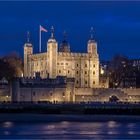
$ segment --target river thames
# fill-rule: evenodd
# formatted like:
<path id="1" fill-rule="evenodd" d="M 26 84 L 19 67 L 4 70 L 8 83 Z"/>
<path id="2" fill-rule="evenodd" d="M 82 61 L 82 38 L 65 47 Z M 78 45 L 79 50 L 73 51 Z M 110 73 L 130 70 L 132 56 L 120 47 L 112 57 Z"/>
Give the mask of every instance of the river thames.
<path id="1" fill-rule="evenodd" d="M 47 122 L 19 122 L 5 121 L 0 123 L 0 139 L 50 139 L 59 139 L 63 140 L 74 139 L 98 139 L 102 140 L 107 139 L 139 139 L 140 137 L 140 121 L 134 121 L 136 120 L 130 121 L 104 121 L 98 120 L 100 121 L 89 121 L 87 122 L 83 121 L 83 123 L 80 119 L 80 121 L 63 121 L 51 122 L 53 121 Z"/>

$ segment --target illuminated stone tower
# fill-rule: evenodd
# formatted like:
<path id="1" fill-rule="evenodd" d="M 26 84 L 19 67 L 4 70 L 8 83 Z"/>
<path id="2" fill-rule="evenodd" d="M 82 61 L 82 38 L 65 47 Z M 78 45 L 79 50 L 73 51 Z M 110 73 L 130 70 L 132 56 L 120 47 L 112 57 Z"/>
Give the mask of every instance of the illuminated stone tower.
<path id="1" fill-rule="evenodd" d="M 87 52 L 91 54 L 93 54 L 97 55 L 97 44 L 95 40 L 93 38 L 93 28 L 91 26 L 91 31 L 90 31 L 91 33 L 91 37 L 89 41 L 88 42 Z"/>
<path id="2" fill-rule="evenodd" d="M 30 72 L 29 68 L 30 70 L 29 65 L 29 55 L 32 55 L 33 53 L 33 47 L 31 43 L 30 42 L 30 35 L 28 31 L 27 34 L 27 43 L 24 44 L 24 77 L 29 77 L 30 75 L 29 71 Z"/>
<path id="3" fill-rule="evenodd" d="M 99 58 L 97 50 L 97 42 L 96 42 L 94 38 L 93 40 L 93 29 L 91 26 L 91 30 L 90 33 L 91 31 L 91 36 L 89 40 L 87 45 L 87 49 L 89 56 L 89 87 L 95 88 L 99 87 Z"/>
<path id="4" fill-rule="evenodd" d="M 49 77 L 54 79 L 55 77 L 56 79 L 57 73 L 57 56 L 58 48 L 58 44 L 54 37 L 54 29 L 52 26 L 51 31 L 51 36 L 47 43 L 47 71 L 49 75 Z"/>

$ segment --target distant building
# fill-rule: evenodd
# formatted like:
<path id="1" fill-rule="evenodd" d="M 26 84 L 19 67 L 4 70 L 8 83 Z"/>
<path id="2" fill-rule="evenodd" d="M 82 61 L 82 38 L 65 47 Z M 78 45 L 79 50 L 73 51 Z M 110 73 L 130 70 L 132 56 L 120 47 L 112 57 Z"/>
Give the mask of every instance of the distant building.
<path id="1" fill-rule="evenodd" d="M 101 75 L 105 75 L 108 76 L 109 74 L 109 69 L 110 61 L 102 61 L 104 60 L 100 61 L 100 73 Z"/>
<path id="2" fill-rule="evenodd" d="M 124 70 L 123 71 L 121 70 L 122 71 L 119 76 L 122 77 L 121 80 L 120 84 L 118 85 L 117 86 L 117 87 L 122 88 L 140 88 L 140 59 L 129 59 L 125 61 L 123 59 L 121 62 L 122 66 L 120 67 L 123 67 Z M 105 77 L 109 80 L 108 77 L 109 79 L 109 70 L 110 64 L 113 62 L 109 61 L 101 61 L 100 64 L 100 81 L 103 81 L 101 80 L 106 78 Z"/>
<path id="3" fill-rule="evenodd" d="M 129 62 L 131 66 L 132 66 L 134 71 L 134 75 L 133 78 L 135 78 L 135 86 L 136 88 L 140 88 L 140 59 L 130 59 Z"/>
<path id="4" fill-rule="evenodd" d="M 111 62 L 107 61 L 100 61 L 100 68 L 99 72 L 100 78 L 100 88 L 109 88 L 109 63 Z"/>

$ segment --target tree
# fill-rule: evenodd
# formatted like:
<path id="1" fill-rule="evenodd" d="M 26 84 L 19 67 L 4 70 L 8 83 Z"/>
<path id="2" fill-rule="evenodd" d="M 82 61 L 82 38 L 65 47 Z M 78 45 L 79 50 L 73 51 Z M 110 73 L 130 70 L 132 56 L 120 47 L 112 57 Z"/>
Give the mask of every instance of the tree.
<path id="1" fill-rule="evenodd" d="M 116 55 L 116 57 L 115 55 L 110 63 L 109 68 L 109 75 L 110 83 L 110 87 L 119 87 L 124 86 L 125 78 L 126 76 L 127 78 L 130 74 L 130 77 L 133 71 L 133 69 L 129 62 L 128 58 L 121 55 Z"/>
<path id="2" fill-rule="evenodd" d="M 0 78 L 1 80 L 4 76 L 9 82 L 13 77 L 15 72 L 14 68 L 10 66 L 8 62 L 4 62 L 3 59 L 0 59 Z"/>
<path id="3" fill-rule="evenodd" d="M 18 54 L 16 53 L 12 53 L 8 55 L 1 58 L 0 61 L 0 79 L 4 77 L 9 81 L 10 81 L 14 78 L 12 77 L 20 77 L 22 75 L 23 71 L 23 64 L 22 60 Z"/>

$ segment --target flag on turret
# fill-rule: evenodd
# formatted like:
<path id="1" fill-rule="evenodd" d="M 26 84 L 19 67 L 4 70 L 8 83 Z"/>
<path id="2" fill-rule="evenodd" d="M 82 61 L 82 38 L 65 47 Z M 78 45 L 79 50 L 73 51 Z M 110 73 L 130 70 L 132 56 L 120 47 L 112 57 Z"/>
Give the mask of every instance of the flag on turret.
<path id="1" fill-rule="evenodd" d="M 40 32 L 43 31 L 44 32 L 48 32 L 45 28 L 40 25 Z"/>

